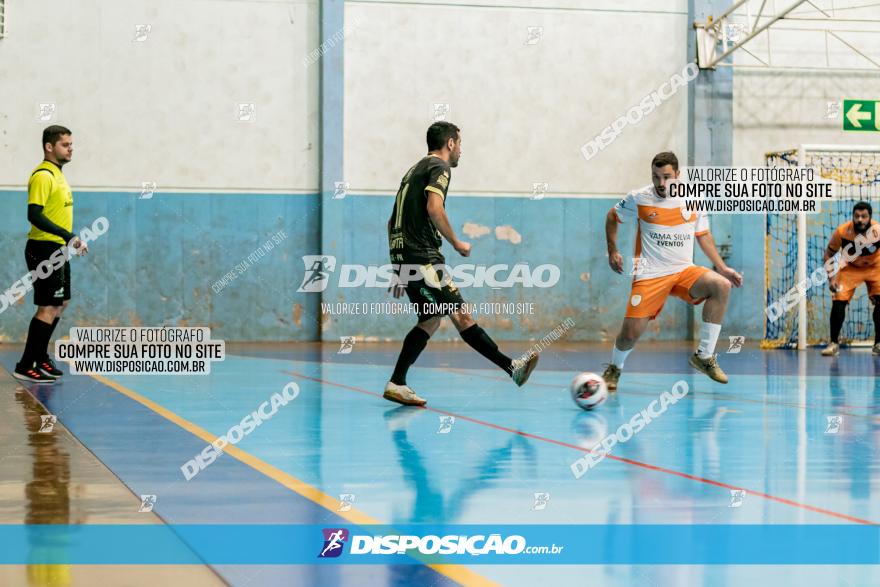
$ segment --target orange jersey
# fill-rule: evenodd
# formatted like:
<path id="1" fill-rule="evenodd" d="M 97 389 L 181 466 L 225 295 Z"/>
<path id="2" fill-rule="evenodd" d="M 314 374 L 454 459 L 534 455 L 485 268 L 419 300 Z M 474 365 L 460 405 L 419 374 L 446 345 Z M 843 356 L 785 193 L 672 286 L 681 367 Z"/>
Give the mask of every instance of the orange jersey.
<path id="1" fill-rule="evenodd" d="M 869 244 L 863 248 L 858 256 L 847 264 L 857 268 L 875 266 L 880 266 L 880 224 L 872 219 L 870 224 L 864 235 Z M 855 252 L 857 248 L 855 244 L 856 234 L 852 220 L 838 226 L 833 233 L 827 247 L 834 252 L 844 250 L 844 256 L 847 251 Z"/>

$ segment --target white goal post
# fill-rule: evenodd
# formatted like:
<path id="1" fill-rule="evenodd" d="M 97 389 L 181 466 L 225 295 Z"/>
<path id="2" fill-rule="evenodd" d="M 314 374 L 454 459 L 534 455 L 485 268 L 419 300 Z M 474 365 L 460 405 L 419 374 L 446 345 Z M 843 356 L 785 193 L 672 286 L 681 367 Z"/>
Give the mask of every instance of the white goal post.
<path id="1" fill-rule="evenodd" d="M 811 155 L 832 154 L 869 154 L 873 156 L 880 154 L 880 145 L 838 145 L 816 144 L 802 144 L 794 151 L 786 151 L 767 154 L 769 165 L 769 157 L 776 156 L 786 153 L 795 154 L 797 166 L 801 167 L 810 164 Z M 809 279 L 808 262 L 808 229 L 806 213 L 798 213 L 796 227 L 797 252 L 796 263 L 796 278 L 793 283 L 801 283 Z M 798 296 L 797 314 L 797 341 L 796 348 L 803 351 L 810 345 L 808 322 L 808 299 L 806 295 Z M 768 255 L 766 262 L 771 263 Z M 848 171 L 842 167 L 841 172 Z"/>

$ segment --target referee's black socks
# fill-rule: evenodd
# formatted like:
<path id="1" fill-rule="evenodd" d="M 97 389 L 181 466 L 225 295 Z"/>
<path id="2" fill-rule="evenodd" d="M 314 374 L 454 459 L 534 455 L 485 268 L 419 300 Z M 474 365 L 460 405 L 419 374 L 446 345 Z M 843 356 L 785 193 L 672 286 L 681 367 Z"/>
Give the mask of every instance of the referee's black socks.
<path id="1" fill-rule="evenodd" d="M 49 342 L 57 322 L 49 323 L 44 322 L 35 317 L 33 317 L 30 323 L 26 342 L 22 357 L 19 366 L 26 368 L 30 368 L 38 361 L 42 361 L 47 355 L 47 351 Z"/>
<path id="2" fill-rule="evenodd" d="M 51 342 L 51 338 L 60 320 L 60 316 L 54 319 L 51 325 L 51 329 L 46 340 L 46 348 L 40 360 L 47 360 L 49 357 L 48 347 Z"/>
<path id="3" fill-rule="evenodd" d="M 476 324 L 460 332 L 462 339 L 474 349 L 486 358 L 495 364 L 511 376 L 512 373 L 512 360 L 508 357 L 499 351 L 498 347 L 485 331 L 479 325 Z"/>

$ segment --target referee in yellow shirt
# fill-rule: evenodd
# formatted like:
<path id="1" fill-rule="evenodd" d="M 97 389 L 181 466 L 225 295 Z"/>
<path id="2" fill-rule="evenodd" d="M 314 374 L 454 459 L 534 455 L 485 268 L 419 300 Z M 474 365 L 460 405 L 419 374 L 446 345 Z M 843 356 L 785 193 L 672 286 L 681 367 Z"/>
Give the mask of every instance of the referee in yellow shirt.
<path id="1" fill-rule="evenodd" d="M 28 220 L 31 224 L 25 251 L 27 267 L 32 273 L 62 247 L 71 246 L 79 256 L 88 253 L 88 246 L 73 233 L 73 194 L 62 172 L 62 167 L 72 159 L 73 147 L 72 132 L 59 124 L 45 128 L 42 137 L 44 160 L 31 174 L 28 184 Z M 33 283 L 34 299 L 37 311 L 30 324 L 23 355 L 14 372 L 16 379 L 41 383 L 51 383 L 63 375 L 48 355 L 48 346 L 53 333 L 71 297 L 70 266 L 66 258 L 63 266 L 51 271 L 48 276 L 36 276 Z"/>

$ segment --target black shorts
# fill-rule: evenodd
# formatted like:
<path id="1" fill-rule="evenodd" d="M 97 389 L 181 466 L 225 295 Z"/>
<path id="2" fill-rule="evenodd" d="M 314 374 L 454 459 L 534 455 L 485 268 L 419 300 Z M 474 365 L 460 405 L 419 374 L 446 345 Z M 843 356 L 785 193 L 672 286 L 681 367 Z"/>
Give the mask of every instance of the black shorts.
<path id="1" fill-rule="evenodd" d="M 433 284 L 422 280 L 408 282 L 406 286 L 406 292 L 411 303 L 415 304 L 419 323 L 423 322 L 437 316 L 443 316 L 458 312 L 465 303 L 458 288 L 450 281 L 440 284 L 437 280 L 433 280 Z M 425 264 L 425 270 L 431 271 L 433 267 L 429 264 Z"/>
<path id="2" fill-rule="evenodd" d="M 58 269 L 53 269 L 49 260 L 53 253 L 61 249 L 63 245 L 54 242 L 29 239 L 26 244 L 25 253 L 27 267 L 31 271 L 36 271 L 41 263 L 46 262 L 45 266 L 50 272 L 48 276 L 41 278 L 39 274 L 35 276 L 33 284 L 34 294 L 34 304 L 38 306 L 62 306 L 63 302 L 71 298 L 71 278 L 69 261 L 65 261 L 63 266 Z"/>

